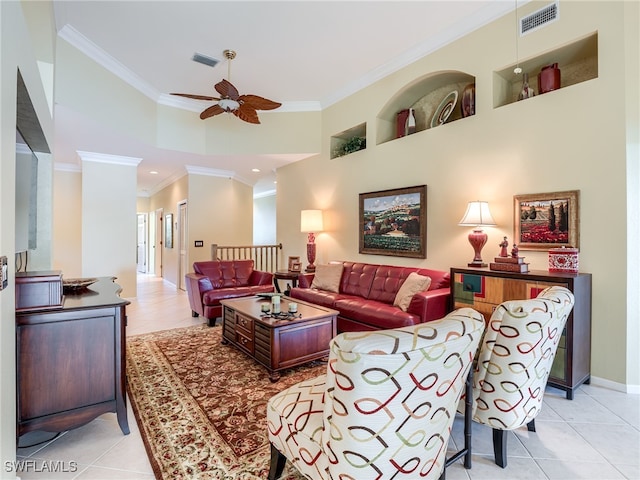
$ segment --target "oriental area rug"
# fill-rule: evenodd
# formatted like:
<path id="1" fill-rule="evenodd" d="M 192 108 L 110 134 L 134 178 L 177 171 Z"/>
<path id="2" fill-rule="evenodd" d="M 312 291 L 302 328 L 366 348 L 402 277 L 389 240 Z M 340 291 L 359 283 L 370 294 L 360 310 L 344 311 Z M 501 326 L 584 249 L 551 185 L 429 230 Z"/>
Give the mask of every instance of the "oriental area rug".
<path id="1" fill-rule="evenodd" d="M 278 392 L 300 381 L 323 374 L 327 365 L 319 362 L 284 371 L 279 381 L 275 383 L 270 382 L 266 369 L 231 345 L 221 345 L 221 328 L 202 325 L 127 337 L 127 391 L 156 479 L 185 480 L 189 479 L 262 480 L 267 478 L 270 456 L 266 419 L 266 404 L 269 398 Z M 288 462 L 282 480 L 299 480 L 303 478 Z"/>

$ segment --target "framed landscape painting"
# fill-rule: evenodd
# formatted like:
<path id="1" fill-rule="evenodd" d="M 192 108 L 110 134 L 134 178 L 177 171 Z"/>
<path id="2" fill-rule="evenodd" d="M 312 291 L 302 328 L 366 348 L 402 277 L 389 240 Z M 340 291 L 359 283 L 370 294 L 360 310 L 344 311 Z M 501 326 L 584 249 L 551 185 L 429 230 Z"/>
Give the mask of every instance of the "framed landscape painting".
<path id="1" fill-rule="evenodd" d="M 420 258 L 426 258 L 426 195 L 427 185 L 418 186 L 359 194 L 359 253 Z"/>
<path id="2" fill-rule="evenodd" d="M 561 192 L 521 195 L 514 196 L 514 240 L 519 249 L 530 250 L 547 250 L 551 248 L 568 247 L 579 248 L 579 190 Z"/>

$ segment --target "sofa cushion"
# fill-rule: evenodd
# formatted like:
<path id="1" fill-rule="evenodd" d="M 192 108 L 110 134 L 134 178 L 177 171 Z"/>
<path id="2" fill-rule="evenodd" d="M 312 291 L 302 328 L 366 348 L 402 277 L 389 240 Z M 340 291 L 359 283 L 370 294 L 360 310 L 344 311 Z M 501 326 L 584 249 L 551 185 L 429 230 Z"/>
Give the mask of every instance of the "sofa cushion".
<path id="1" fill-rule="evenodd" d="M 232 287 L 247 286 L 252 272 L 254 264 L 253 260 L 236 260 L 232 261 L 213 261 L 193 262 L 194 272 L 209 277 L 209 278 L 214 289 Z"/>
<path id="2" fill-rule="evenodd" d="M 317 265 L 311 288 L 338 293 L 343 270 L 343 265 L 340 263 L 331 263 L 333 264 Z"/>
<path id="3" fill-rule="evenodd" d="M 363 323 L 373 326 L 379 329 L 389 329 L 417 324 L 421 321 L 418 316 L 411 314 L 389 304 L 364 299 L 360 297 L 350 296 L 343 296 L 335 300 L 334 308 L 340 311 L 340 316 L 356 320 Z"/>
<path id="4" fill-rule="evenodd" d="M 309 302 L 318 305 L 330 308 L 334 308 L 335 301 L 344 295 L 338 294 L 340 293 L 331 292 L 309 288 L 293 288 L 290 292 L 291 299 L 293 298 Z"/>
<path id="5" fill-rule="evenodd" d="M 417 293 L 428 289 L 431 282 L 431 278 L 427 276 L 422 276 L 415 272 L 411 272 L 403 283 L 398 291 L 394 300 L 393 305 L 398 307 L 406 312 L 414 295 Z"/>
<path id="6" fill-rule="evenodd" d="M 416 269 L 385 265 L 378 265 L 369 293 L 365 298 L 389 304 L 393 304 L 397 293 L 403 283 L 410 273 Z"/>
<path id="7" fill-rule="evenodd" d="M 208 291 L 203 294 L 202 303 L 207 306 L 215 305 L 219 305 L 221 300 L 233 298 L 244 297 L 254 295 L 260 293 L 268 293 L 273 291 L 273 288 L 269 285 L 258 285 L 254 286 L 247 286 L 215 289 Z"/>
<path id="8" fill-rule="evenodd" d="M 344 268 L 340 288 L 340 293 L 367 298 L 375 275 L 378 267 L 378 265 L 367 264 L 363 263 L 344 262 Z"/>

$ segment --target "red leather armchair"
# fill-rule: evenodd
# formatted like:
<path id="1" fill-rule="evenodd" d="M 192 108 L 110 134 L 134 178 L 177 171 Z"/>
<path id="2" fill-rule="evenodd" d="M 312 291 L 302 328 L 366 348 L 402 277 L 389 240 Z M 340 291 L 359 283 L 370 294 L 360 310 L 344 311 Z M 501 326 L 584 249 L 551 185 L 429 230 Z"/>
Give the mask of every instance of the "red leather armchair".
<path id="1" fill-rule="evenodd" d="M 186 286 L 189 300 L 192 311 L 192 316 L 196 317 L 200 315 L 207 318 L 209 326 L 214 326 L 217 318 L 222 316 L 222 308 L 220 300 L 254 295 L 258 293 L 268 293 L 274 291 L 272 273 L 254 270 L 254 260 L 227 260 L 223 261 L 213 261 L 193 262 L 194 273 L 185 274 Z"/>

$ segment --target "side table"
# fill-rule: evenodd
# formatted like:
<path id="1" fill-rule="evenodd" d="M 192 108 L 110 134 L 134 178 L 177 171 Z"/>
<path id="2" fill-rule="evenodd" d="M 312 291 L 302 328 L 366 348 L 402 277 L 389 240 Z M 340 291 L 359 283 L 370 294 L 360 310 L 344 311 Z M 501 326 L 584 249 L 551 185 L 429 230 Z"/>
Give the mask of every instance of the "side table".
<path id="1" fill-rule="evenodd" d="M 276 271 L 274 274 L 274 285 L 278 293 L 282 293 L 281 289 L 279 285 L 279 280 L 287 280 L 291 281 L 291 285 L 295 288 L 297 284 L 299 272 L 281 271 Z M 289 288 L 287 288 L 284 293 L 287 295 L 289 294 Z"/>

